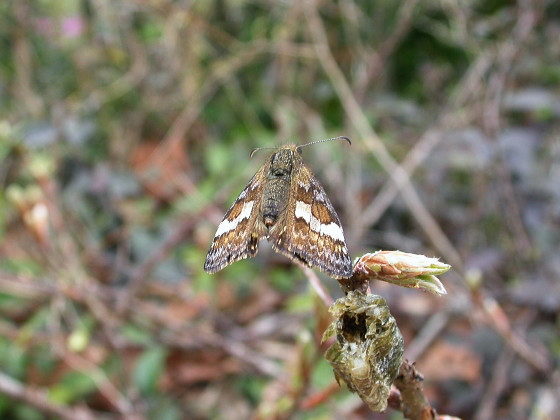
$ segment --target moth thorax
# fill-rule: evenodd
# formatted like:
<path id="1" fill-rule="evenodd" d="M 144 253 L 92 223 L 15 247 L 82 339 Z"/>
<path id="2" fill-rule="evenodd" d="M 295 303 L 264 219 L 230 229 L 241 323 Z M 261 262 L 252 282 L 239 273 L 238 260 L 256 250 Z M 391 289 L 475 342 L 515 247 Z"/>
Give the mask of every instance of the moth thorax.
<path id="1" fill-rule="evenodd" d="M 292 150 L 281 150 L 272 155 L 269 174 L 268 175 L 269 179 L 280 177 L 279 178 L 285 177 L 291 175 L 293 167 L 294 162 L 294 158 Z"/>
<path id="2" fill-rule="evenodd" d="M 262 210 L 263 223 L 269 228 L 275 224 L 279 216 L 286 208 L 290 191 L 290 184 L 294 163 L 294 155 L 292 150 L 282 149 L 272 155 L 267 175 L 268 181 L 263 189 Z"/>

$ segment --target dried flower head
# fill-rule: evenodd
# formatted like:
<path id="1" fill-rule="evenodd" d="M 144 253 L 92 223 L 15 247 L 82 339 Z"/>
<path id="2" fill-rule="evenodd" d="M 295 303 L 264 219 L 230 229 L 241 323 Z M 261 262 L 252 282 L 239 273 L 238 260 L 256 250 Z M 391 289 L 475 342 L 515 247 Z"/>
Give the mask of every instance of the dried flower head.
<path id="1" fill-rule="evenodd" d="M 328 327 L 323 336 L 323 341 L 335 335 L 337 340 L 327 351 L 325 356 L 333 368 L 337 381 L 344 381 L 350 390 L 357 393 L 364 402 L 374 411 L 382 411 L 386 409 L 391 386 L 398 373 L 402 360 L 404 346 L 402 337 L 395 320 L 392 316 L 384 299 L 376 295 L 369 295 L 356 291 L 351 291 L 344 297 L 339 299 L 331 306 L 330 311 L 335 316 L 335 321 Z"/>

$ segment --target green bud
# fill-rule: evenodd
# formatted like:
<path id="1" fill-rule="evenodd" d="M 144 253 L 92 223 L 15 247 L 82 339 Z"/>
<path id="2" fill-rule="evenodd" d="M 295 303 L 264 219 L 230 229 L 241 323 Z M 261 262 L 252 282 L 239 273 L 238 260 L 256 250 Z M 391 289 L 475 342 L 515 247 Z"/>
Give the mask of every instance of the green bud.
<path id="1" fill-rule="evenodd" d="M 409 288 L 419 288 L 434 294 L 441 295 L 447 293 L 443 285 L 436 276 L 447 272 L 452 266 L 441 262 L 435 258 L 431 258 L 421 255 L 407 253 L 399 251 L 379 251 L 375 253 L 367 253 L 357 260 L 354 267 L 354 275 L 362 279 L 386 281 L 401 286 Z"/>

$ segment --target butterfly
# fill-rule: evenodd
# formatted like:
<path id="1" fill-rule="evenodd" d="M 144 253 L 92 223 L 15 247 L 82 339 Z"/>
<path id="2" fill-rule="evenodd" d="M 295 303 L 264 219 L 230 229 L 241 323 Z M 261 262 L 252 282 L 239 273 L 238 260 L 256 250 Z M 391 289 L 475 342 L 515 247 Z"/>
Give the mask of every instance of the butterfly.
<path id="1" fill-rule="evenodd" d="M 271 242 L 273 249 L 293 260 L 310 267 L 316 267 L 332 277 L 338 279 L 352 277 L 352 266 L 340 221 L 322 186 L 304 163 L 301 156 L 301 148 L 318 142 L 313 142 L 303 145 L 288 145 L 277 148 L 252 178 L 228 211 L 219 225 L 207 255 L 204 268 L 209 273 L 215 273 L 230 264 L 241 259 L 254 257 L 257 253 L 260 240 L 264 238 Z M 344 140 L 351 142 L 346 136 L 318 141 Z"/>

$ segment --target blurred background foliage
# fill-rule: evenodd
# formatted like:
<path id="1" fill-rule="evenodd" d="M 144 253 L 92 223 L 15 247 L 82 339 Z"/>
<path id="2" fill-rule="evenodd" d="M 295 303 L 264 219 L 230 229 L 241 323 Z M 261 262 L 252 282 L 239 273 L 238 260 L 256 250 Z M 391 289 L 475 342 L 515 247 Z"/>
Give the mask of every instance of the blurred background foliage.
<path id="1" fill-rule="evenodd" d="M 474 419 L 553 419 L 559 411 L 560 217 L 560 5 L 550 0 L 305 1 L 69 0 L 7 1 L 0 2 L 0 417 L 27 420 L 54 418 L 200 419 L 259 418 L 335 419 L 402 418 L 398 412 L 373 415 L 356 396 L 337 386 L 319 339 L 329 320 L 324 303 L 309 289 L 305 274 L 263 246 L 257 259 L 236 263 L 212 277 L 202 271 L 205 255 L 220 218 L 265 158 L 265 151 L 249 159 L 251 149 L 347 135 L 354 144 L 327 143 L 304 149 L 304 158 L 324 185 L 343 222 L 352 258 L 377 249 L 394 249 L 440 257 L 455 269 L 443 278 L 450 294 L 442 299 L 389 285 L 371 285 L 386 298 L 405 338 L 405 354 L 425 376 L 428 396 L 438 411 Z M 335 281 L 320 275 L 334 299 L 342 294 Z"/>

